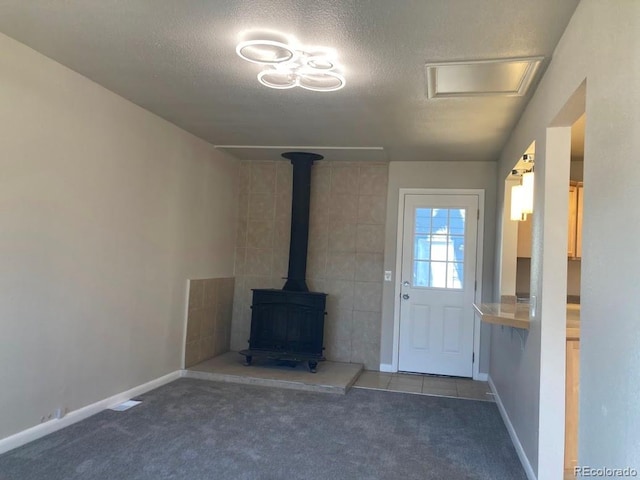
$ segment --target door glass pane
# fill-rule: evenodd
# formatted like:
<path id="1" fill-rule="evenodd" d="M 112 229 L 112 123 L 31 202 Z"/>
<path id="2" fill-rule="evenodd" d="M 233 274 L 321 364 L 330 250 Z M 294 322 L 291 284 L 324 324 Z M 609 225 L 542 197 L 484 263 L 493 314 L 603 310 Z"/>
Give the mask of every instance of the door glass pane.
<path id="1" fill-rule="evenodd" d="M 447 262 L 431 262 L 431 287 L 438 288 L 446 288 L 447 266 Z"/>
<path id="2" fill-rule="evenodd" d="M 454 288 L 458 289 L 462 288 L 463 272 L 463 263 L 447 263 L 447 288 Z"/>
<path id="3" fill-rule="evenodd" d="M 430 260 L 430 255 L 431 235 L 416 235 L 414 243 L 414 260 Z"/>
<path id="4" fill-rule="evenodd" d="M 430 262 L 426 261 L 414 261 L 413 286 L 430 287 Z"/>
<path id="5" fill-rule="evenodd" d="M 438 261 L 447 261 L 448 250 L 447 235 L 442 235 L 436 234 L 432 235 L 431 250 L 431 260 Z"/>
<path id="6" fill-rule="evenodd" d="M 453 258 L 449 259 L 457 262 L 461 262 L 464 261 L 464 237 L 460 236 L 450 236 L 450 240 L 453 246 L 452 251 Z"/>
<path id="7" fill-rule="evenodd" d="M 463 285 L 465 215 L 466 209 L 442 208 L 435 209 L 421 208 L 415 209 L 413 261 L 413 286 L 437 288 L 462 289 Z"/>
<path id="8" fill-rule="evenodd" d="M 452 235 L 464 235 L 465 215 L 465 209 L 450 209 L 449 212 L 450 217 L 449 222 L 449 233 Z"/>
<path id="9" fill-rule="evenodd" d="M 417 208 L 416 210 L 415 229 L 416 233 L 430 233 L 431 227 L 431 223 L 432 209 L 428 208 Z"/>

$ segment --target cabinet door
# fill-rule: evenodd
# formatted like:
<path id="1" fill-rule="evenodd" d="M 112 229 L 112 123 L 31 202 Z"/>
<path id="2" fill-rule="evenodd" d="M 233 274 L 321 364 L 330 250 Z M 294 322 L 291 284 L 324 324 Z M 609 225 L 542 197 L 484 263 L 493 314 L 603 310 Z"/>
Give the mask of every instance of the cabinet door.
<path id="1" fill-rule="evenodd" d="M 569 188 L 569 209 L 568 214 L 569 218 L 568 227 L 568 257 L 575 257 L 576 255 L 577 210 L 577 186 L 571 185 Z"/>
<path id="2" fill-rule="evenodd" d="M 577 196 L 576 235 L 576 257 L 581 257 L 582 255 L 581 248 L 582 250 L 582 230 L 583 208 L 583 185 L 579 184 L 577 187 Z"/>
<path id="3" fill-rule="evenodd" d="M 532 224 L 531 215 L 528 215 L 526 219 L 518 222 L 518 229 L 517 252 L 517 257 L 522 258 L 531 258 L 532 232 Z"/>

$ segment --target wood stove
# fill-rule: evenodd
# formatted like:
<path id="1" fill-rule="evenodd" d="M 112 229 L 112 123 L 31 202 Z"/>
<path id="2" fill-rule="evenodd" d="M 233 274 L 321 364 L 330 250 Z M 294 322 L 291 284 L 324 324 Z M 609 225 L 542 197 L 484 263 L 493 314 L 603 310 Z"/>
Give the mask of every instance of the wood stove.
<path id="1" fill-rule="evenodd" d="M 323 156 L 312 153 L 302 152 L 288 152 L 281 155 L 290 160 L 293 166 L 293 185 L 290 246 L 288 276 L 282 290 L 272 289 L 253 289 L 253 296 L 249 349 L 239 352 L 246 357 L 245 365 L 251 365 L 254 356 L 263 356 L 291 362 L 307 361 L 311 372 L 315 374 L 318 361 L 323 359 L 323 340 L 326 293 L 310 292 L 305 281 L 308 242 L 311 170 L 314 161 L 321 160 Z"/>

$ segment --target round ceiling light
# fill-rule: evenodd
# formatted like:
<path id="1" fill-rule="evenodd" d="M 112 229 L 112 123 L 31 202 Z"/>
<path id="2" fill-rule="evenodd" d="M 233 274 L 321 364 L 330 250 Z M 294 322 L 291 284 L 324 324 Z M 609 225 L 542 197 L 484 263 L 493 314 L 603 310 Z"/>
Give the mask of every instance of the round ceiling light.
<path id="1" fill-rule="evenodd" d="M 334 72 L 324 71 L 326 72 L 306 72 L 300 75 L 298 82 L 300 87 L 309 90 L 321 92 L 326 92 L 339 90 L 345 86 L 345 78 L 341 75 Z"/>
<path id="2" fill-rule="evenodd" d="M 299 79 L 297 75 L 290 71 L 284 71 L 272 69 L 260 71 L 257 77 L 260 83 L 268 87 L 276 89 L 288 89 L 297 86 Z"/>
<path id="3" fill-rule="evenodd" d="M 334 49 L 320 46 L 307 47 L 300 45 L 295 38 L 278 32 L 265 30 L 255 30 L 242 33 L 243 40 L 236 47 L 237 54 L 242 58 L 252 63 L 260 64 L 264 66 L 263 70 L 256 76 L 261 84 L 270 88 L 281 89 L 288 89 L 298 86 L 307 90 L 322 92 L 327 92 L 339 90 L 345 86 L 345 77 L 335 70 L 342 71 L 336 60 L 337 55 Z"/>
<path id="4" fill-rule="evenodd" d="M 236 48 L 237 54 L 243 59 L 253 63 L 264 64 L 278 64 L 292 60 L 295 56 L 295 50 L 288 45 L 280 42 L 269 40 L 250 40 L 239 43 Z"/>
<path id="5" fill-rule="evenodd" d="M 329 70 L 333 69 L 335 65 L 326 57 L 316 56 L 318 57 L 312 57 L 306 60 L 306 65 L 314 69 L 319 70 Z"/>

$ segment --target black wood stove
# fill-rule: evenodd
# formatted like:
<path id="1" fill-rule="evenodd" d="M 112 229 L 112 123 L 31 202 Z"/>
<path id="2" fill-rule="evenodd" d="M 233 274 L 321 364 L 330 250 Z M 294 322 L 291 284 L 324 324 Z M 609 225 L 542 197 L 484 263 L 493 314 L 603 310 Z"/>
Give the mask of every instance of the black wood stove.
<path id="1" fill-rule="evenodd" d="M 272 289 L 253 289 L 253 297 L 249 349 L 239 352 L 246 357 L 245 365 L 250 365 L 254 356 L 264 356 L 289 362 L 307 361 L 311 372 L 315 374 L 318 361 L 323 360 L 323 339 L 326 298 L 326 293 L 310 292 L 305 281 L 308 243 L 311 169 L 314 161 L 323 159 L 321 155 L 303 152 L 289 152 L 281 155 L 290 160 L 293 166 L 293 186 L 289 264 L 287 280 L 282 290 Z"/>

